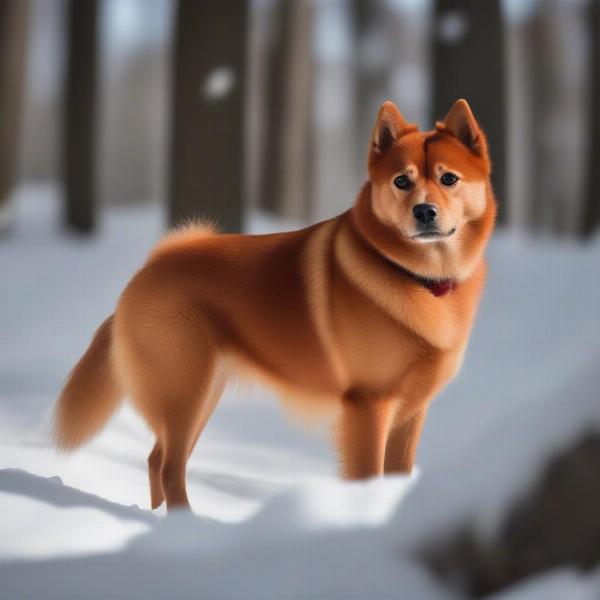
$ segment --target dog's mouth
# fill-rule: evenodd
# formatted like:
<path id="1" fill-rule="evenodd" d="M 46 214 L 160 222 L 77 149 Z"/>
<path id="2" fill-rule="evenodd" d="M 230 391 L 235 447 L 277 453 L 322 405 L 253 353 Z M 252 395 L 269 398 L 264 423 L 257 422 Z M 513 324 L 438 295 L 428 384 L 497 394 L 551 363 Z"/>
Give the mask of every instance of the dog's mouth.
<path id="1" fill-rule="evenodd" d="M 438 230 L 439 229 L 423 231 L 411 236 L 411 239 L 416 240 L 430 241 L 434 241 L 448 238 L 452 236 L 456 231 L 456 226 L 445 232 Z"/>

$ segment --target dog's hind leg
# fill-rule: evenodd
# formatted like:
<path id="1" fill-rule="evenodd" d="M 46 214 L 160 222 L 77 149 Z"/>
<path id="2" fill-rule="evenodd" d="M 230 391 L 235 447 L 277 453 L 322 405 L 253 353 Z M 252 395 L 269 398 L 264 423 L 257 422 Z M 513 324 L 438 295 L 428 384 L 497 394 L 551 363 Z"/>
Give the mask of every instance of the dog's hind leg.
<path id="1" fill-rule="evenodd" d="M 161 444 L 159 440 L 157 440 L 148 458 L 148 466 L 151 502 L 152 509 L 158 508 L 164 500 L 164 493 L 162 485 L 162 475 L 163 453 Z"/>
<path id="2" fill-rule="evenodd" d="M 161 442 L 157 440 L 153 449 L 148 458 L 151 501 L 152 509 L 158 508 L 165 499 L 163 477 L 170 479 L 169 485 L 172 491 L 171 498 L 171 507 L 188 505 L 186 492 L 182 492 L 182 485 L 178 471 L 178 464 L 182 462 L 179 446 L 171 442 L 169 448 L 171 463 L 170 468 L 173 472 L 163 475 L 163 470 L 165 454 Z M 220 375 L 214 378 L 209 391 L 205 398 L 201 398 L 199 410 L 200 414 L 195 421 L 190 421 L 196 424 L 192 429 L 191 441 L 188 445 L 188 451 L 185 464 L 191 455 L 199 437 L 213 412 L 222 394 L 226 381 L 226 377 Z M 165 436 L 178 436 L 182 426 L 166 426 Z M 182 484 L 185 491 L 185 480 Z M 167 504 L 169 507 L 169 501 L 167 497 Z"/>
<path id="3" fill-rule="evenodd" d="M 194 436 L 195 426 L 194 415 L 187 411 L 170 416 L 166 423 L 165 430 L 164 455 L 162 473 L 162 484 L 167 504 L 168 511 L 174 508 L 189 508 L 189 502 L 186 487 L 186 466 Z"/>
<path id="4" fill-rule="evenodd" d="M 392 400 L 366 397 L 361 394 L 349 393 L 344 398 L 342 404 L 342 411 L 338 429 L 338 444 L 342 466 L 342 474 L 345 479 L 365 479 L 383 474 L 386 444 L 389 431 L 394 416 L 395 404 Z"/>
<path id="5" fill-rule="evenodd" d="M 187 461 L 199 436 L 211 415 L 221 395 L 225 381 L 214 378 L 212 366 L 204 371 L 204 381 L 196 393 L 175 402 L 156 403 L 165 407 L 163 415 L 160 419 L 154 418 L 154 426 L 157 436 L 156 442 L 148 458 L 151 504 L 153 509 L 159 507 L 166 498 L 168 510 L 178 507 L 189 507 L 185 479 Z"/>
<path id="6" fill-rule="evenodd" d="M 164 419 L 161 438 L 162 442 L 163 457 L 161 477 L 168 510 L 175 508 L 189 508 L 189 503 L 186 487 L 186 465 L 192 450 L 220 395 L 213 395 L 214 389 L 212 383 L 213 369 L 212 364 L 210 370 L 204 370 L 204 380 L 193 398 L 186 398 L 171 406 Z"/>
<path id="7" fill-rule="evenodd" d="M 144 417 L 155 434 L 157 443 L 149 458 L 149 471 L 152 505 L 157 506 L 165 498 L 168 510 L 178 506 L 189 507 L 185 479 L 187 460 L 200 430 L 210 415 L 216 401 L 212 399 L 213 380 L 218 373 L 217 364 L 219 353 L 209 320 L 200 310 L 185 304 L 179 306 L 180 296 L 169 297 L 170 289 L 164 285 L 155 291 L 146 281 L 148 289 L 130 291 L 130 297 L 125 295 L 116 313 L 117 339 L 116 354 L 132 403 Z"/>
<path id="8" fill-rule="evenodd" d="M 132 402 L 144 417 L 156 435 L 156 443 L 148 458 L 150 490 L 152 507 L 157 508 L 166 498 L 168 510 L 178 506 L 189 507 L 185 482 L 185 475 L 187 460 L 201 429 L 208 419 L 218 399 L 211 394 L 215 370 L 216 354 L 209 344 L 186 344 L 186 338 L 180 336 L 180 346 L 186 350 L 185 355 L 171 353 L 170 360 L 161 356 L 162 360 L 148 360 L 148 355 L 142 356 L 147 361 L 131 362 L 135 368 L 130 369 L 130 386 Z"/>
<path id="9" fill-rule="evenodd" d="M 217 370 L 213 376 L 208 394 L 203 404 L 201 413 L 189 452 L 190 456 L 199 438 L 221 397 L 227 381 L 227 375 L 225 370 Z"/>

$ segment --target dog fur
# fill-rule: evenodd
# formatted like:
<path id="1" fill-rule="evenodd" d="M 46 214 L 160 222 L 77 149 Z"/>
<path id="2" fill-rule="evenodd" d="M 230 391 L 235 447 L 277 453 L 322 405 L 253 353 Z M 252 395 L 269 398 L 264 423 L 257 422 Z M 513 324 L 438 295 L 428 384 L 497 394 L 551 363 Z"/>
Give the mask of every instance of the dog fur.
<path id="1" fill-rule="evenodd" d="M 430 400 L 458 373 L 484 284 L 486 269 L 483 253 L 494 226 L 496 208 L 489 177 L 491 169 L 485 137 L 465 100 L 459 100 L 433 131 L 422 132 L 404 119 L 392 102 L 383 103 L 377 118 L 368 158 L 368 178 L 351 209 L 337 217 L 298 231 L 265 235 L 217 234 L 212 227 L 200 224 L 173 231 L 160 242 L 124 290 L 115 312 L 100 326 L 90 346 L 71 373 L 56 407 L 55 434 L 60 448 L 74 449 L 101 429 L 126 394 L 157 436 L 148 460 L 152 508 L 166 500 L 168 508 L 188 506 L 185 479 L 186 462 L 233 371 L 257 377 L 309 412 L 335 413 L 334 436 L 339 452 L 343 477 L 354 479 L 411 471 L 417 444 Z M 422 233 L 412 209 L 425 202 L 436 206 L 435 233 Z M 448 171 L 459 177 L 454 185 L 443 185 L 441 177 Z M 409 180 L 406 190 L 397 187 Z"/>

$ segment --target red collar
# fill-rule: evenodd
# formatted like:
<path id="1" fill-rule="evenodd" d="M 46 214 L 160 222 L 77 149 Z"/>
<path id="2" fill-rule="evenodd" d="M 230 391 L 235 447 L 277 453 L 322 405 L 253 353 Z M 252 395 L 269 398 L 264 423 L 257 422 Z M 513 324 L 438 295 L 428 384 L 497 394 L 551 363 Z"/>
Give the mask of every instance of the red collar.
<path id="1" fill-rule="evenodd" d="M 438 297 L 443 296 L 455 290 L 458 285 L 458 281 L 451 279 L 437 279 L 431 278 L 417 274 L 394 262 L 386 257 L 386 260 L 398 271 L 413 281 L 429 290 L 434 296 Z"/>

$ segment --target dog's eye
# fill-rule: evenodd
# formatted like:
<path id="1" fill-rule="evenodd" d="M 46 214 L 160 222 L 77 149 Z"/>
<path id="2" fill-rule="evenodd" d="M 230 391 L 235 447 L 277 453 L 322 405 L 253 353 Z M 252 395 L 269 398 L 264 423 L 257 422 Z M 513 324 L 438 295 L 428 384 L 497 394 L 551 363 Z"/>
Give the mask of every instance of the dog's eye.
<path id="1" fill-rule="evenodd" d="M 441 177 L 440 180 L 443 185 L 448 187 L 453 185 L 457 182 L 459 178 L 454 174 L 449 172 L 445 172 Z"/>
<path id="2" fill-rule="evenodd" d="M 399 189 L 404 190 L 408 189 L 411 185 L 411 181 L 407 175 L 400 175 L 394 179 L 394 185 L 399 188 Z"/>

